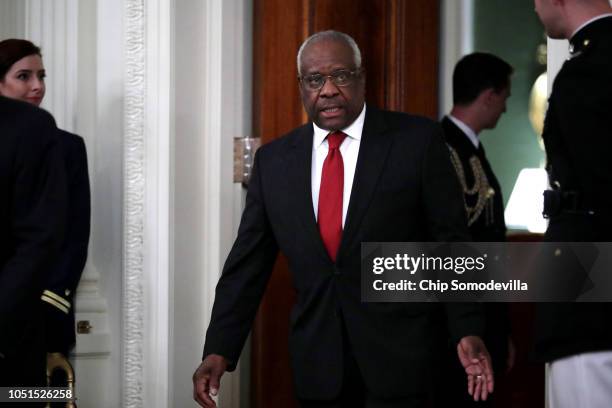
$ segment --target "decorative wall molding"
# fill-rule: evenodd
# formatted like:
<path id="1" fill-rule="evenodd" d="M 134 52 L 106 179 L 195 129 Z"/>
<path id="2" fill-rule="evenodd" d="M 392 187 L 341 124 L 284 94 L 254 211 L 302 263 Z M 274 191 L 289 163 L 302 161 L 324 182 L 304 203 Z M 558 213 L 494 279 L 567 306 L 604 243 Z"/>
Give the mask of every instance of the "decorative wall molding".
<path id="1" fill-rule="evenodd" d="M 125 60 L 124 109 L 124 194 L 123 357 L 124 407 L 166 407 L 170 405 L 171 345 L 170 317 L 173 311 L 170 294 L 172 289 L 171 271 L 173 230 L 171 225 L 172 197 L 170 182 L 173 150 L 171 140 L 173 125 L 172 39 L 173 2 L 169 0 L 124 0 L 124 38 Z"/>
<path id="2" fill-rule="evenodd" d="M 206 197 L 221 197 L 222 187 L 222 149 L 221 140 L 223 121 L 222 111 L 223 79 L 223 0 L 210 0 L 206 2 L 205 15 L 205 28 L 206 32 L 204 40 L 205 57 L 204 86 L 206 90 L 204 105 L 206 116 L 204 124 L 204 135 L 205 171 L 206 177 L 204 187 Z M 205 328 L 209 325 L 214 299 L 214 290 L 218 281 L 222 265 L 220 242 L 218 238 L 222 235 L 223 223 L 220 216 L 221 209 L 221 199 L 208 199 L 204 205 L 204 221 L 211 238 L 203 246 L 206 269 L 209 273 L 203 291 L 208 300 L 205 304 Z"/>
<path id="3" fill-rule="evenodd" d="M 242 208 L 242 193 L 240 185 L 233 184 L 233 137 L 250 136 L 252 131 L 252 28 L 253 0 L 207 0 L 205 4 L 204 67 L 204 87 L 205 91 L 204 108 L 204 186 L 204 223 L 206 230 L 206 238 L 202 245 L 204 253 L 204 268 L 205 278 L 202 293 L 205 298 L 204 327 L 208 327 L 215 295 L 215 290 L 226 257 L 235 238 Z M 241 381 L 249 381 L 248 377 L 241 374 L 240 364 L 235 372 L 224 375 L 219 397 L 219 406 L 237 408 L 248 401 L 248 395 L 241 395 Z M 248 360 L 251 356 L 244 352 L 240 361 Z"/>
<path id="4" fill-rule="evenodd" d="M 204 327 L 208 328 L 215 296 L 215 290 L 223 265 L 222 237 L 227 224 L 222 213 L 228 209 L 222 201 L 224 187 L 232 183 L 233 179 L 224 180 L 222 168 L 224 163 L 223 144 L 224 128 L 223 103 L 225 78 L 228 72 L 224 72 L 225 49 L 224 45 L 225 39 L 223 29 L 224 5 L 222 0 L 207 0 L 205 8 L 205 39 L 204 84 L 205 92 L 204 109 L 206 116 L 204 123 L 204 171 L 206 175 L 204 185 L 204 196 L 209 197 L 204 203 L 204 224 L 209 238 L 203 244 L 203 256 L 206 274 L 204 282 L 203 293 L 205 297 L 204 308 Z M 233 397 L 231 392 L 234 375 L 224 375 L 218 402 L 223 407 L 239 407 L 232 403 Z"/>
<path id="5" fill-rule="evenodd" d="M 124 0 L 124 45 L 125 71 L 124 94 L 124 232 L 123 291 L 123 387 L 122 406 L 126 408 L 144 407 L 143 390 L 144 289 L 143 285 L 144 257 L 145 177 L 145 21 L 145 0 Z"/>
<path id="6" fill-rule="evenodd" d="M 174 62 L 173 41 L 174 0 L 147 0 L 145 19 L 146 23 L 145 44 L 146 65 L 145 86 L 145 171 L 145 249 L 143 284 L 145 288 L 144 341 L 144 390 L 144 406 L 152 408 L 164 408 L 175 405 L 170 401 L 172 393 L 172 367 L 173 355 L 170 351 L 172 342 L 171 324 L 174 308 L 172 295 L 173 285 L 173 245 L 174 239 L 173 210 L 173 192 L 170 179 L 173 173 L 174 97 L 173 66 Z"/>

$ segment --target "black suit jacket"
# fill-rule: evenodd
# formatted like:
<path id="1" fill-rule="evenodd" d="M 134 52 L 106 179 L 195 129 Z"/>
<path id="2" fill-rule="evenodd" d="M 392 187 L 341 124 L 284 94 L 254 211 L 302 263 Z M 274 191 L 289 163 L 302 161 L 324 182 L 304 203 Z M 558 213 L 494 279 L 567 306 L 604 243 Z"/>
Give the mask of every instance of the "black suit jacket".
<path id="1" fill-rule="evenodd" d="M 325 251 L 316 223 L 311 198 L 311 166 L 313 127 L 307 124 L 260 148 L 257 154 L 238 236 L 228 257 L 218 284 L 211 322 L 207 333 L 204 356 L 213 353 L 223 355 L 232 362 L 230 370 L 234 368 L 255 315 L 279 249 L 287 257 L 298 299 L 291 313 L 290 353 L 297 397 L 309 399 L 328 399 L 338 396 L 342 383 L 343 323 L 351 346 L 369 389 L 378 396 L 398 396 L 424 391 L 429 387 L 435 356 L 444 348 L 443 321 L 446 313 L 454 337 L 458 339 L 469 334 L 480 334 L 482 330 L 481 310 L 475 305 L 468 304 L 378 303 L 362 303 L 360 284 L 360 248 L 362 242 L 469 240 L 459 189 L 438 124 L 423 118 L 367 108 L 354 181 L 343 235 L 335 265 Z"/>
<path id="2" fill-rule="evenodd" d="M 543 136 L 547 157 L 547 164 L 551 185 L 562 190 L 578 192 L 580 198 L 580 208 L 595 211 L 594 215 L 564 212 L 551 217 L 544 239 L 550 242 L 575 242 L 612 241 L 612 161 L 609 154 L 612 148 L 612 17 L 604 17 L 581 29 L 571 40 L 573 51 L 571 58 L 565 63 L 555 79 L 546 117 Z M 612 303 L 577 304 L 539 304 L 536 322 L 535 354 L 539 359 L 549 361 L 577 353 L 612 349 L 612 326 L 609 321 L 612 314 Z M 572 265 L 572 259 L 559 259 L 559 265 Z"/>
<path id="3" fill-rule="evenodd" d="M 56 255 L 63 236 L 63 229 L 66 210 L 66 188 L 65 173 L 57 138 L 55 123 L 50 115 L 39 109 L 23 103 L 0 97 L 0 191 L 2 195 L 0 202 L 0 352 L 10 359 L 23 352 L 32 353 L 36 350 L 29 350 L 34 340 L 39 340 L 42 348 L 43 334 L 41 318 L 42 307 L 40 297 L 49 263 Z"/>
<path id="4" fill-rule="evenodd" d="M 67 353 L 75 341 L 74 295 L 86 262 L 90 230 L 90 192 L 87 163 L 87 155 L 83 139 L 79 136 L 59 129 L 58 134 L 64 164 L 66 172 L 68 190 L 65 235 L 58 257 L 51 265 L 48 271 L 46 283 L 42 295 L 42 299 L 45 303 L 45 319 L 47 351 Z"/>

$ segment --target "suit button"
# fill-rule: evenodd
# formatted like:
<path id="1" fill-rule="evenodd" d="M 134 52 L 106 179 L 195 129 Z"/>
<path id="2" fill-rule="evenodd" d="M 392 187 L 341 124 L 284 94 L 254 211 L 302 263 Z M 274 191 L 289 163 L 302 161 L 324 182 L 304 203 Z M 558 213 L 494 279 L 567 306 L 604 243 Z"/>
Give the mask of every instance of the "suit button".
<path id="1" fill-rule="evenodd" d="M 334 265 L 334 275 L 341 275 L 341 273 L 340 268 L 336 265 Z"/>

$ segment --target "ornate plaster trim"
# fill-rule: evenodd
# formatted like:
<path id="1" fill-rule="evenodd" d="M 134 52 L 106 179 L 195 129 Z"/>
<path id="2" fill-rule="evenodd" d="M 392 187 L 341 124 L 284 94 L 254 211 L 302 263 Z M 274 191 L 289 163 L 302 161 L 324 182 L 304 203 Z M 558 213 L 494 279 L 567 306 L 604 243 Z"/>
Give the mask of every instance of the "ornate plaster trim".
<path id="1" fill-rule="evenodd" d="M 124 243 L 123 280 L 123 343 L 122 370 L 124 383 L 122 401 L 122 406 L 128 408 L 143 407 L 143 381 L 144 371 L 143 367 L 144 303 L 144 289 L 143 285 L 144 263 L 145 182 L 145 5 L 144 0 L 124 0 L 124 48 L 125 64 L 124 101 Z"/>

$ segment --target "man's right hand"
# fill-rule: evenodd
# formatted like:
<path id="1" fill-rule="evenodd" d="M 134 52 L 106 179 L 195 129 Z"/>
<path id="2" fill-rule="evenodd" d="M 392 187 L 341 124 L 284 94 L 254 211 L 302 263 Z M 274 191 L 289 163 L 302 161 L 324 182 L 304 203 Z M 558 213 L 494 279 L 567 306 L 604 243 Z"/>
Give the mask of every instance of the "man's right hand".
<path id="1" fill-rule="evenodd" d="M 227 368 L 227 360 L 222 356 L 215 354 L 209 354 L 202 362 L 193 375 L 194 394 L 194 398 L 202 407 L 209 408 L 216 407 L 216 403 L 212 398 L 212 396 L 217 396 L 220 385 L 220 380 Z"/>

